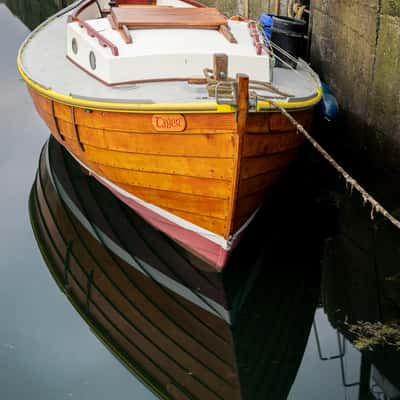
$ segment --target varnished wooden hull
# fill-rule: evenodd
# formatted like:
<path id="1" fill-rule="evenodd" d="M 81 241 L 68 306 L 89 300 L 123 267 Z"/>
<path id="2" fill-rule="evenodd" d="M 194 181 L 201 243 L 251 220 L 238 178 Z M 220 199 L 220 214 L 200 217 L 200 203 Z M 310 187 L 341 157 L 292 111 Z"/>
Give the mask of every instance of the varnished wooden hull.
<path id="1" fill-rule="evenodd" d="M 286 268 L 276 268 L 277 274 L 266 268 L 259 252 L 243 249 L 232 258 L 235 263 L 241 263 L 243 268 L 228 267 L 223 274 L 200 268 L 208 266 L 201 260 L 191 259 L 170 240 L 135 215 L 95 181 L 82 175 L 67 154 L 55 142 L 42 153 L 38 172 L 30 197 L 31 220 L 39 246 L 50 270 L 60 287 L 92 329 L 115 354 L 162 399 L 224 400 L 285 399 L 297 372 L 307 340 L 318 292 L 314 292 L 297 277 L 289 280 Z M 160 279 L 154 271 L 159 271 L 164 278 Z M 199 303 L 199 297 L 209 306 Z M 228 310 L 224 316 L 221 312 L 222 308 Z M 260 242 L 258 251 L 265 247 Z"/>
<path id="2" fill-rule="evenodd" d="M 152 123 L 153 114 L 125 112 L 100 111 L 75 107 L 51 100 L 30 88 L 31 95 L 38 111 L 56 139 L 72 153 L 86 169 L 123 201 L 138 212 L 157 228 L 182 244 L 220 270 L 225 266 L 229 254 L 240 238 L 240 233 L 265 199 L 267 192 L 280 178 L 288 165 L 296 156 L 296 152 L 303 139 L 287 119 L 279 113 L 248 113 L 244 130 L 239 128 L 235 113 L 208 113 L 204 114 L 184 113 L 185 130 L 177 132 L 172 131 L 162 132 L 156 131 Z M 311 123 L 312 109 L 295 112 L 295 118 L 307 128 Z"/>

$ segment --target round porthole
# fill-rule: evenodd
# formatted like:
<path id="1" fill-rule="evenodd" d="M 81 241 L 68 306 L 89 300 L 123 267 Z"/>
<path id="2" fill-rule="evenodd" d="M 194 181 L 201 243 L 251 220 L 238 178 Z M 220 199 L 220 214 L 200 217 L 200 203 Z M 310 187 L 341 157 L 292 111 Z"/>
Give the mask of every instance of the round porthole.
<path id="1" fill-rule="evenodd" d="M 91 51 L 89 55 L 90 68 L 91 66 L 92 70 L 95 70 L 96 68 L 96 59 L 95 55 L 93 51 Z"/>
<path id="2" fill-rule="evenodd" d="M 78 53 L 78 44 L 76 38 L 73 38 L 72 41 L 72 50 L 75 55 Z"/>

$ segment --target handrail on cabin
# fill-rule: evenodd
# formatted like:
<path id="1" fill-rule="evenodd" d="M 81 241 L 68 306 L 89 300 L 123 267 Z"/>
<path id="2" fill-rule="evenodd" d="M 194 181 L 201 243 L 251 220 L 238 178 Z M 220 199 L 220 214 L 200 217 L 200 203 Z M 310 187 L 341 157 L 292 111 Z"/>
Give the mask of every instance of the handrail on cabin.
<path id="1" fill-rule="evenodd" d="M 98 41 L 101 46 L 110 48 L 111 52 L 113 56 L 119 56 L 119 50 L 117 46 L 98 32 L 90 25 L 86 22 L 78 18 L 74 20 L 78 23 L 81 28 L 85 28 L 90 37 L 96 37 Z"/>
<path id="2" fill-rule="evenodd" d="M 119 56 L 119 50 L 117 46 L 94 29 L 93 27 L 83 20 L 79 18 L 80 13 L 86 9 L 89 6 L 95 2 L 98 4 L 96 0 L 89 0 L 78 8 L 72 15 L 72 21 L 77 22 L 81 28 L 85 28 L 89 36 L 97 38 L 98 41 L 101 46 L 110 48 L 111 52 L 113 56 Z"/>
<path id="3" fill-rule="evenodd" d="M 88 34 L 92 37 L 96 37 L 98 41 L 101 46 L 110 48 L 111 52 L 112 52 L 113 56 L 119 56 L 119 50 L 117 46 L 98 32 L 96 30 L 83 20 L 79 18 L 79 15 L 88 7 L 92 4 L 96 2 L 99 8 L 101 15 L 103 15 L 99 5 L 98 0 L 89 0 L 83 4 L 75 10 L 75 11 L 72 15 L 72 21 L 77 22 L 81 28 L 85 28 Z M 185 2 L 199 8 L 206 7 L 205 5 L 201 3 L 196 0 L 182 0 Z"/>

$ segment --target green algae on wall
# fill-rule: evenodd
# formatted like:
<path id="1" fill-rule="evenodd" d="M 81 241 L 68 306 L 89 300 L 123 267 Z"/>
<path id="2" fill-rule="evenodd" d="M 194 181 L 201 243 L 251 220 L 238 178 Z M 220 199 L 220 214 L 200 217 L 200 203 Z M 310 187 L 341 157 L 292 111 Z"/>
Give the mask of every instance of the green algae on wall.
<path id="1" fill-rule="evenodd" d="M 354 147 L 364 149 L 370 157 L 377 165 L 400 171 L 400 85 L 400 0 L 313 0 L 311 6 L 313 18 L 312 29 L 311 61 L 321 76 L 330 86 L 340 102 L 347 139 L 351 140 Z"/>

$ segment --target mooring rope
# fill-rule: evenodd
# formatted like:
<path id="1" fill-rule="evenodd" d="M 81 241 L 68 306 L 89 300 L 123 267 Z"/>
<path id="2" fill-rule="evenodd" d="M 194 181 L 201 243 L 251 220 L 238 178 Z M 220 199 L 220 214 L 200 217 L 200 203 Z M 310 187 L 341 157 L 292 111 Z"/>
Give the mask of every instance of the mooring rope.
<path id="1" fill-rule="evenodd" d="M 267 101 L 278 110 L 296 127 L 297 131 L 302 133 L 305 137 L 312 145 L 338 172 L 345 180 L 346 184 L 346 188 L 350 187 L 350 195 L 355 188 L 362 197 L 364 204 L 370 204 L 371 208 L 370 218 L 374 220 L 374 214 L 378 213 L 388 220 L 396 227 L 400 230 L 400 221 L 395 217 L 361 186 L 358 181 L 354 178 L 340 165 L 332 158 L 329 154 L 306 130 L 302 125 L 298 123 L 294 117 L 287 112 L 285 108 L 279 105 L 268 96 L 261 96 L 255 93 L 256 101 L 259 100 Z M 218 85 L 223 85 L 224 93 L 228 98 L 233 95 L 234 89 L 229 87 L 234 85 L 234 80 L 228 78 L 227 81 L 216 81 L 214 77 L 213 70 L 205 68 L 204 73 L 207 79 L 210 97 L 218 97 Z M 263 47 L 269 54 L 274 49 L 278 49 L 287 58 L 297 63 L 299 61 L 290 54 L 265 37 L 265 32 L 261 30 L 265 43 L 269 43 Z M 261 82 L 266 89 L 276 94 L 275 98 L 286 94 L 281 92 L 270 83 Z M 275 57 L 300 76 L 299 72 L 295 69 L 286 61 L 274 53 Z M 252 82 L 257 86 L 261 83 L 258 81 Z M 312 80 L 316 78 L 311 75 Z M 254 91 L 249 94 L 254 94 Z"/>
<path id="2" fill-rule="evenodd" d="M 400 221 L 396 218 L 387 210 L 371 195 L 342 167 L 331 157 L 328 153 L 306 130 L 301 124 L 299 124 L 293 116 L 289 114 L 287 110 L 275 102 L 270 99 L 270 103 L 276 108 L 296 127 L 297 131 L 302 133 L 305 137 L 312 145 L 343 177 L 346 183 L 346 188 L 350 187 L 350 194 L 355 188 L 360 194 L 365 204 L 369 203 L 371 206 L 371 212 L 370 217 L 374 220 L 374 213 L 379 213 L 391 222 L 395 226 L 400 229 Z"/>

